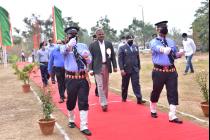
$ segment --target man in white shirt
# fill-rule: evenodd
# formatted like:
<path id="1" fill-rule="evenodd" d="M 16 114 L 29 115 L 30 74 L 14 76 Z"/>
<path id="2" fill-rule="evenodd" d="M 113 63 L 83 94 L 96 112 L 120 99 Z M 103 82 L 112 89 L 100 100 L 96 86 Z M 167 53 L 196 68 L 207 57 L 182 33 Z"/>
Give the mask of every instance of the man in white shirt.
<path id="1" fill-rule="evenodd" d="M 183 33 L 182 35 L 183 39 L 182 43 L 183 43 L 184 50 L 186 59 L 187 60 L 186 67 L 184 74 L 185 75 L 187 74 L 189 69 L 190 69 L 191 73 L 194 73 L 194 71 L 192 63 L 192 59 L 193 55 L 196 51 L 196 46 L 194 42 L 190 37 L 189 39 L 187 33 Z"/>

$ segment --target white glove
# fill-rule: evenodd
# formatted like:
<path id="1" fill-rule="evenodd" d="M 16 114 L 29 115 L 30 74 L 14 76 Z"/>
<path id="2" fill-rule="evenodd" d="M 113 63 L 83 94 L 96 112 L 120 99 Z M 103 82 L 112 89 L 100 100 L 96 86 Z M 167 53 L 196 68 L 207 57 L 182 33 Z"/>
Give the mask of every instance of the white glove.
<path id="1" fill-rule="evenodd" d="M 69 44 L 67 45 L 72 47 L 76 45 L 77 43 L 75 38 L 74 38 L 70 39 L 71 40 L 67 43 Z"/>
<path id="2" fill-rule="evenodd" d="M 170 47 L 160 47 L 160 52 L 161 52 L 167 55 L 170 53 L 171 49 Z"/>
<path id="3" fill-rule="evenodd" d="M 89 57 L 89 52 L 87 50 L 83 50 L 82 53 L 82 57 L 85 58 Z"/>
<path id="4" fill-rule="evenodd" d="M 170 47 L 166 47 L 165 46 L 164 51 L 163 53 L 167 55 L 170 53 L 171 49 Z"/>

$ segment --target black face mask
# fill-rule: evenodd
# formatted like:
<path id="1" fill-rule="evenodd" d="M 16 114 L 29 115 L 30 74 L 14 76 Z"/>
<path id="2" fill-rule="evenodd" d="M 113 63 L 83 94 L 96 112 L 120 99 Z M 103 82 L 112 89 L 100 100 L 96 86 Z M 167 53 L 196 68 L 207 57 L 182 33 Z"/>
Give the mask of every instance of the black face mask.
<path id="1" fill-rule="evenodd" d="M 168 31 L 167 27 L 163 27 L 160 29 L 160 33 L 165 35 L 169 32 Z"/>
<path id="2" fill-rule="evenodd" d="M 70 36 L 68 41 L 72 40 L 71 39 L 76 37 L 76 42 L 78 39 L 76 35 L 71 35 L 71 38 Z"/>
<path id="3" fill-rule="evenodd" d="M 132 46 L 133 44 L 133 40 L 130 40 L 127 42 L 129 46 Z"/>

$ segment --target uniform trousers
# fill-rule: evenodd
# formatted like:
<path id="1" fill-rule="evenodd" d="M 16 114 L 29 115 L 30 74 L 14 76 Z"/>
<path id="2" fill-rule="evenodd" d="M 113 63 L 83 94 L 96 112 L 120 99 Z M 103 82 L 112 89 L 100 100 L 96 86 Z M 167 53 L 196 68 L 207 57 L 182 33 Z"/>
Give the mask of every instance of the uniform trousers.
<path id="1" fill-rule="evenodd" d="M 57 80 L 58 84 L 58 88 L 60 97 L 60 99 L 64 99 L 65 97 L 64 98 L 65 88 L 65 69 L 62 67 L 54 67 L 53 66 L 54 70 Z"/>
<path id="2" fill-rule="evenodd" d="M 81 112 L 81 110 L 85 110 L 85 111 L 89 109 L 88 98 L 89 92 L 89 88 L 88 81 L 85 79 L 74 79 L 66 78 L 65 81 L 66 86 L 67 94 L 68 95 L 66 105 L 67 103 L 67 108 L 70 112 L 71 111 L 74 109 L 76 105 L 77 99 L 78 97 L 78 107 Z"/>
<path id="3" fill-rule="evenodd" d="M 150 99 L 151 102 L 154 103 L 158 102 L 160 95 L 165 84 L 166 87 L 168 103 L 174 105 L 178 105 L 178 73 L 176 71 L 172 72 L 165 72 L 157 71 L 153 70 L 152 72 L 153 88 Z"/>
<path id="4" fill-rule="evenodd" d="M 128 92 L 128 88 L 130 80 L 131 78 L 131 80 L 133 91 L 137 99 L 140 100 L 142 99 L 141 91 L 141 87 L 139 83 L 139 72 L 132 71 L 134 72 L 130 73 L 126 73 L 126 75 L 124 76 L 122 76 L 122 83 L 121 87 L 122 91 L 122 99 L 127 99 Z"/>

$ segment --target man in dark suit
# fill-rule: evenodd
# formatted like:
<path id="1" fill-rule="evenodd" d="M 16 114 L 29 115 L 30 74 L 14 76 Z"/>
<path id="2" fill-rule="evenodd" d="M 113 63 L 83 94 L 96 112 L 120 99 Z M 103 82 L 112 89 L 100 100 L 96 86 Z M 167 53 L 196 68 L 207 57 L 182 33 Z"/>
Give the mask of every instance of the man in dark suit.
<path id="1" fill-rule="evenodd" d="M 96 32 L 97 40 L 99 41 L 96 41 L 90 44 L 89 48 L 92 56 L 92 62 L 89 66 L 90 76 L 94 75 L 97 83 L 98 92 L 101 106 L 102 106 L 102 109 L 105 113 L 107 110 L 107 103 L 108 91 L 109 73 L 113 72 L 112 71 L 112 65 L 115 73 L 116 71 L 117 73 L 117 65 L 114 50 L 111 42 L 107 41 L 104 40 L 104 33 L 103 29 L 97 29 Z"/>
<path id="2" fill-rule="evenodd" d="M 118 63 L 121 71 L 122 81 L 121 89 L 122 93 L 122 101 L 125 102 L 126 102 L 128 92 L 128 88 L 130 79 L 131 78 L 132 85 L 133 91 L 137 99 L 137 104 L 142 104 L 146 102 L 143 99 L 142 101 L 141 88 L 139 82 L 139 72 L 141 67 L 140 64 L 139 50 L 137 46 L 133 44 L 134 37 L 131 35 L 127 35 L 126 37 L 126 41 L 127 43 L 119 48 L 118 55 Z"/>

